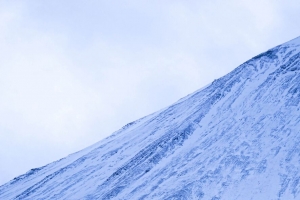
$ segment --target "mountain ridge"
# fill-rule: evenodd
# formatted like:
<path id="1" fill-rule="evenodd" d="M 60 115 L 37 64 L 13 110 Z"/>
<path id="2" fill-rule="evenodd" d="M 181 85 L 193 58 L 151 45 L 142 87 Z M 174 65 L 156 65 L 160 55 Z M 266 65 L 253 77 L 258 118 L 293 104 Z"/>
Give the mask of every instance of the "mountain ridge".
<path id="1" fill-rule="evenodd" d="M 300 150 L 297 146 L 300 139 L 297 134 L 300 130 L 299 124 L 300 118 L 299 104 L 300 98 L 299 74 L 300 64 L 300 36 L 288 42 L 273 48 L 247 61 L 228 74 L 214 81 L 207 86 L 181 99 L 173 105 L 126 125 L 107 138 L 83 150 L 70 155 L 40 168 L 33 169 L 5 184 L 0 187 L 0 199 L 216 199 L 294 199 L 299 197 L 300 167 L 299 168 Z"/>

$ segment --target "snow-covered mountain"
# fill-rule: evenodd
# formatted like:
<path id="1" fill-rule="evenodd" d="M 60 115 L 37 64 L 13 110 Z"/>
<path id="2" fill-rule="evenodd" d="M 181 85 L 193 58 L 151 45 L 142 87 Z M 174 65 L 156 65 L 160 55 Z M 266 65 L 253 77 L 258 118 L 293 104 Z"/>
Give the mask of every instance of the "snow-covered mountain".
<path id="1" fill-rule="evenodd" d="M 253 199 L 257 200 L 288 199 L 300 199 L 300 60 L 300 37 L 276 47 L 251 59 L 220 79 L 184 98 L 167 108 L 126 125 L 111 136 L 85 149 L 60 160 L 39 168 L 33 169 L 0 187 L 0 199 L 149 199 L 204 199 L 215 200 L 220 199 L 231 200 L 235 199 L 242 200 Z"/>

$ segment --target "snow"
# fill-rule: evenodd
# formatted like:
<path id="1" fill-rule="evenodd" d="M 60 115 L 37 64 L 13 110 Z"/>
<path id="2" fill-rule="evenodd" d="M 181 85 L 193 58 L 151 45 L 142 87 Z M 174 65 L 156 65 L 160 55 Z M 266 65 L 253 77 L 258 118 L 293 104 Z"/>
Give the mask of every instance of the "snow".
<path id="1" fill-rule="evenodd" d="M 298 145 L 300 141 L 300 113 L 299 109 L 300 95 L 300 47 L 300 37 L 276 47 L 247 61 L 230 73 L 168 107 L 127 125 L 114 133 L 109 137 L 83 150 L 70 155 L 65 158 L 37 169 L 33 169 L 0 187 L 0 199 L 184 199 L 300 199 L 300 186 L 300 149 Z"/>

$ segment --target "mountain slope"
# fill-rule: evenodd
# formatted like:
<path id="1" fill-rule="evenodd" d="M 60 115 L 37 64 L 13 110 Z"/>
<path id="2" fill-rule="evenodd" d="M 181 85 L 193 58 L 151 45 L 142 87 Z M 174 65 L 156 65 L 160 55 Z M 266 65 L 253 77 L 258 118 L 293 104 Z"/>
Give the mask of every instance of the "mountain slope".
<path id="1" fill-rule="evenodd" d="M 111 136 L 90 147 L 57 161 L 40 168 L 33 169 L 0 187 L 0 199 L 215 199 L 300 199 L 300 129 L 300 113 L 299 109 L 300 95 L 300 37 L 276 47 L 249 60 L 225 76 L 163 110 L 126 125 Z"/>

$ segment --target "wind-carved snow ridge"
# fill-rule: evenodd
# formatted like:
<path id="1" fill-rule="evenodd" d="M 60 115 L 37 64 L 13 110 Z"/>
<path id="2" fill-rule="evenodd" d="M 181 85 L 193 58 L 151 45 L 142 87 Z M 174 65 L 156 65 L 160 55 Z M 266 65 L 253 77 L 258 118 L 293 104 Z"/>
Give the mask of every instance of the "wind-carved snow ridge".
<path id="1" fill-rule="evenodd" d="M 207 86 L 184 98 L 169 107 L 126 125 L 111 136 L 83 150 L 70 155 L 65 158 L 37 169 L 33 169 L 0 187 L 0 199 L 184 199 L 207 199 L 211 200 L 224 199 L 300 199 L 300 113 L 299 109 L 300 97 L 300 38 L 297 38 L 257 56 L 244 63 L 230 73 Z"/>

